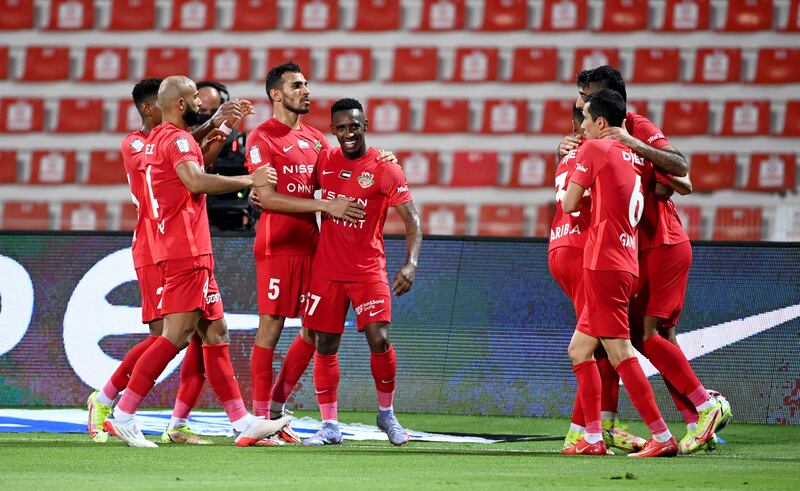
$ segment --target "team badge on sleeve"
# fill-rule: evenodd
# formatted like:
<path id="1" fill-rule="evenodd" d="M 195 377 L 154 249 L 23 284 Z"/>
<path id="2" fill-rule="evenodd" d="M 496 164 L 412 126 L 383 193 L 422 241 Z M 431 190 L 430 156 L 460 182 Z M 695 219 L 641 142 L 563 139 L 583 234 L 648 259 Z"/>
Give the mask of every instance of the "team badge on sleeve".
<path id="1" fill-rule="evenodd" d="M 177 139 L 176 140 L 176 144 L 179 151 L 183 153 L 186 153 L 190 151 L 190 147 L 188 142 L 186 138 L 182 137 Z"/>
<path id="2" fill-rule="evenodd" d="M 248 149 L 249 156 L 251 164 L 258 164 L 262 162 L 262 158 L 260 154 L 260 151 L 258 147 L 254 145 Z"/>
<path id="3" fill-rule="evenodd" d="M 358 177 L 357 181 L 361 187 L 366 189 L 374 184 L 374 175 L 367 171 L 364 171 L 361 176 Z"/>
<path id="4" fill-rule="evenodd" d="M 144 147 L 144 144 L 139 138 L 135 139 L 130 143 L 130 147 L 137 153 L 141 151 Z"/>

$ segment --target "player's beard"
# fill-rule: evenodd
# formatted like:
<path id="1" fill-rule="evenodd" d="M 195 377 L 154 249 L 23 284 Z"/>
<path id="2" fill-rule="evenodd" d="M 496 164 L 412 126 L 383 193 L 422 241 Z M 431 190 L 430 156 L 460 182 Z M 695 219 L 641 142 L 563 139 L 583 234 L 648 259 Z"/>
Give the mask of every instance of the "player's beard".
<path id="1" fill-rule="evenodd" d="M 187 105 L 187 106 L 182 115 L 185 124 L 190 127 L 198 125 L 203 123 L 204 121 L 201 114 L 196 110 Z"/>
<path id="2" fill-rule="evenodd" d="M 293 106 L 288 104 L 284 101 L 284 107 L 288 110 L 296 114 L 300 115 L 307 114 L 310 110 L 310 105 L 303 107 L 302 102 L 297 106 Z"/>

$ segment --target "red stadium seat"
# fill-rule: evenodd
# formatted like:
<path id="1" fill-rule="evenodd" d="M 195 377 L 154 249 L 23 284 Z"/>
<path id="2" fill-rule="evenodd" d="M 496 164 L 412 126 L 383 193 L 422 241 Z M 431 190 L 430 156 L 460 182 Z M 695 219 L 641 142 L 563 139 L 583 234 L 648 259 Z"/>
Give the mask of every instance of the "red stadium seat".
<path id="1" fill-rule="evenodd" d="M 741 48 L 698 48 L 696 54 L 693 83 L 734 83 L 739 82 L 740 78 L 741 64 Z"/>
<path id="2" fill-rule="evenodd" d="M 710 0 L 667 0 L 665 7 L 665 19 L 661 30 L 668 32 L 679 32 L 703 30 L 709 29 L 710 25 L 710 20 L 711 4 Z"/>
<path id="3" fill-rule="evenodd" d="M 550 237 L 551 228 L 555 214 L 555 203 L 537 206 L 537 210 L 533 233 L 533 237 Z"/>
<path id="4" fill-rule="evenodd" d="M 627 32 L 647 29 L 649 16 L 648 7 L 648 0 L 605 0 L 603 8 L 603 16 L 601 24 L 598 31 L 605 32 Z"/>
<path id="5" fill-rule="evenodd" d="M 94 4 L 93 0 L 52 0 L 50 1 L 48 30 L 67 31 L 92 29 L 94 22 Z"/>
<path id="6" fill-rule="evenodd" d="M 16 150 L 4 150 L 0 150 L 0 184 L 6 184 L 15 183 L 17 179 L 17 159 Z"/>
<path id="7" fill-rule="evenodd" d="M 417 30 L 422 31 L 448 31 L 464 29 L 465 23 L 465 0 L 423 0 L 421 11 L 421 20 Z"/>
<path id="8" fill-rule="evenodd" d="M 572 109 L 576 103 L 573 98 L 568 100 L 545 100 L 543 106 L 541 126 L 539 133 L 561 135 L 572 134 L 573 130 L 572 123 Z"/>
<path id="9" fill-rule="evenodd" d="M 626 104 L 629 112 L 641 115 L 648 117 L 649 111 L 649 101 L 645 99 L 629 99 Z"/>
<path id="10" fill-rule="evenodd" d="M 736 184 L 736 174 L 737 170 L 736 155 L 732 153 L 715 154 L 701 153 L 696 153 L 691 155 L 690 175 L 694 191 L 699 192 L 711 192 L 723 189 L 733 189 Z"/>
<path id="11" fill-rule="evenodd" d="M 208 49 L 206 60 L 206 79 L 224 82 L 246 81 L 250 79 L 250 52 L 249 48 L 243 47 L 213 47 Z"/>
<path id="12" fill-rule="evenodd" d="M 800 137 L 800 100 L 796 100 L 794 101 L 788 101 L 784 113 L 784 123 L 783 128 L 780 134 L 781 136 Z"/>
<path id="13" fill-rule="evenodd" d="M 372 61 L 370 48 L 352 47 L 354 48 L 330 48 L 328 55 L 328 64 L 326 81 L 330 82 L 360 82 L 372 80 Z"/>
<path id="14" fill-rule="evenodd" d="M 0 11 L 2 14 L 0 17 L 0 30 L 15 30 L 32 29 L 34 26 L 34 0 L 0 0 Z"/>
<path id="15" fill-rule="evenodd" d="M 420 186 L 434 185 L 438 184 L 439 172 L 439 159 L 437 151 L 397 151 L 397 157 L 402 167 L 408 183 L 411 187 Z"/>
<path id="16" fill-rule="evenodd" d="M 772 30 L 773 20 L 773 0 L 727 0 L 727 17 L 724 25 L 721 30 L 731 32 L 746 32 Z"/>
<path id="17" fill-rule="evenodd" d="M 512 70 L 510 82 L 519 83 L 555 82 L 558 78 L 558 50 L 554 47 L 518 47 L 513 50 Z"/>
<path id="18" fill-rule="evenodd" d="M 402 219 L 397 211 L 391 206 L 387 211 L 386 220 L 384 224 L 383 231 L 384 234 L 405 234 L 405 225 Z"/>
<path id="19" fill-rule="evenodd" d="M 586 27 L 587 13 L 588 11 L 587 0 L 545 0 L 542 9 L 543 15 L 540 31 L 572 31 L 581 30 Z"/>
<path id="20" fill-rule="evenodd" d="M 48 203 L 37 202 L 6 201 L 3 206 L 2 228 L 6 230 L 47 230 L 50 226 L 50 216 Z"/>
<path id="21" fill-rule="evenodd" d="M 483 116 L 480 133 L 497 134 L 527 133 L 528 128 L 528 103 L 527 99 L 488 99 L 484 102 L 483 111 Z"/>
<path id="22" fill-rule="evenodd" d="M 757 241 L 762 239 L 762 208 L 730 207 L 721 207 L 716 210 L 713 235 L 713 240 Z"/>
<path id="23" fill-rule="evenodd" d="M 509 187 L 516 188 L 548 188 L 554 185 L 554 174 L 556 166 L 555 159 L 552 153 L 536 152 L 515 152 L 512 157 L 511 178 L 510 176 Z"/>
<path id="24" fill-rule="evenodd" d="M 119 149 L 111 149 L 109 150 L 92 150 L 90 154 L 89 169 L 87 184 L 100 185 L 108 185 L 123 184 L 127 182 L 126 174 Z"/>
<path id="25" fill-rule="evenodd" d="M 497 80 L 498 76 L 499 54 L 498 48 L 489 48 L 483 47 L 465 48 L 456 48 L 455 54 L 454 73 L 453 82 L 485 82 Z"/>
<path id="26" fill-rule="evenodd" d="M 422 218 L 423 232 L 427 235 L 462 235 L 466 234 L 467 229 L 465 204 L 438 204 L 428 203 L 423 207 Z"/>
<path id="27" fill-rule="evenodd" d="M 212 30 L 215 26 L 216 14 L 215 0 L 172 0 L 171 19 L 168 30 L 172 31 L 189 32 Z"/>
<path id="28" fill-rule="evenodd" d="M 136 206 L 132 203 L 123 203 L 120 208 L 120 218 L 119 229 L 125 231 L 134 231 L 138 218 L 138 212 Z"/>
<path id="29" fill-rule="evenodd" d="M 450 182 L 450 186 L 457 187 L 469 187 L 496 186 L 498 182 L 499 165 L 497 152 L 488 151 L 475 151 L 461 150 L 453 153 L 453 157 L 452 176 Z"/>
<path id="30" fill-rule="evenodd" d="M 61 212 L 61 230 L 84 230 L 88 231 L 97 230 L 104 230 L 108 228 L 106 206 L 106 202 L 63 202 Z"/>
<path id="31" fill-rule="evenodd" d="M 128 80 L 129 52 L 127 47 L 87 47 L 84 58 L 84 69 L 82 79 L 83 81 L 92 82 L 118 81 Z"/>
<path id="32" fill-rule="evenodd" d="M 391 79 L 392 82 L 415 82 L 432 81 L 437 80 L 439 68 L 437 49 L 436 47 L 420 47 L 396 47 L 394 51 L 393 65 Z"/>
<path id="33" fill-rule="evenodd" d="M 796 48 L 760 48 L 758 54 L 758 61 L 754 83 L 775 84 L 784 84 L 800 82 L 800 49 Z"/>
<path id="34" fill-rule="evenodd" d="M 671 137 L 675 136 L 708 135 L 709 120 L 709 100 L 669 100 L 664 102 L 663 120 L 661 128 L 665 134 Z"/>
<path id="35" fill-rule="evenodd" d="M 568 79 L 568 81 L 574 81 L 574 75 L 583 70 L 595 68 L 604 65 L 608 65 L 614 67 L 619 68 L 619 52 L 617 48 L 576 48 L 574 55 L 574 63 L 573 72 Z"/>
<path id="36" fill-rule="evenodd" d="M 120 133 L 129 133 L 141 128 L 141 118 L 132 100 L 128 99 L 120 99 L 117 104 L 117 110 L 116 123 L 113 130 Z"/>
<path id="37" fill-rule="evenodd" d="M 410 116 L 411 112 L 409 99 L 399 98 L 372 98 L 367 101 L 367 115 L 369 123 L 369 131 L 376 133 L 393 133 L 410 131 Z"/>
<path id="38" fill-rule="evenodd" d="M 76 178 L 76 158 L 75 151 L 45 150 L 37 150 L 32 152 L 31 161 L 31 173 L 29 181 L 30 184 L 57 184 L 74 183 Z"/>
<path id="39" fill-rule="evenodd" d="M 8 78 L 9 56 L 9 50 L 7 46 L 0 46 L 0 80 L 4 80 L 4 79 Z"/>
<path id="40" fill-rule="evenodd" d="M 295 17 L 293 30 L 298 31 L 321 31 L 334 30 L 338 28 L 339 21 L 338 0 L 297 0 L 295 4 Z"/>
<path id="41" fill-rule="evenodd" d="M 368 32 L 397 30 L 400 28 L 401 12 L 400 0 L 357 0 L 357 5 L 355 13 L 355 24 L 352 31 L 363 31 Z"/>
<path id="42" fill-rule="evenodd" d="M 54 132 L 61 133 L 89 133 L 102 132 L 104 125 L 104 121 L 103 100 L 92 98 L 64 98 L 59 101 L 58 109 L 57 122 Z"/>
<path id="43" fill-rule="evenodd" d="M 680 221 L 690 240 L 702 240 L 702 211 L 699 206 L 683 205 L 678 205 L 676 208 Z"/>
<path id="44" fill-rule="evenodd" d="M 726 101 L 725 105 L 721 135 L 732 136 L 757 135 L 767 135 L 770 131 L 770 100 L 752 100 L 748 101 L 736 100 L 730 101 Z"/>
<path id="45" fill-rule="evenodd" d="M 524 210 L 524 206 L 520 205 L 487 205 L 480 206 L 478 222 L 478 235 L 483 236 L 508 237 L 520 237 L 526 235 L 526 223 Z"/>
<path id="46" fill-rule="evenodd" d="M 235 32 L 256 32 L 276 29 L 278 25 L 278 19 L 279 13 L 277 0 L 235 0 L 232 16 L 232 23 L 229 30 Z"/>
<path id="47" fill-rule="evenodd" d="M 469 131 L 470 119 L 469 103 L 467 99 L 427 99 L 425 103 L 422 133 L 464 133 Z"/>
<path id="48" fill-rule="evenodd" d="M 305 77 L 310 80 L 312 74 L 311 49 L 306 47 L 270 47 L 267 53 L 267 70 L 275 66 L 291 61 L 299 65 Z"/>
<path id="49" fill-rule="evenodd" d="M 28 46 L 25 51 L 24 72 L 22 78 L 25 81 L 54 81 L 65 80 L 69 79 L 70 67 L 69 48 L 64 46 Z"/>
<path id="50" fill-rule="evenodd" d="M 302 116 L 302 122 L 321 131 L 326 135 L 330 134 L 331 115 L 330 108 L 337 99 L 324 99 L 312 98 L 312 103 L 309 113 Z"/>
<path id="51" fill-rule="evenodd" d="M 778 154 L 756 153 L 751 155 L 748 178 L 746 189 L 756 191 L 791 191 L 795 189 L 796 185 L 796 176 L 797 162 L 795 154 Z"/>
<path id="52" fill-rule="evenodd" d="M 36 98 L 2 98 L 0 101 L 0 133 L 16 133 L 37 132 L 43 130 L 44 114 L 44 100 Z"/>
<path id="53" fill-rule="evenodd" d="M 151 30 L 155 28 L 156 12 L 155 0 L 111 0 L 110 19 L 108 27 L 108 31 L 136 31 Z"/>
<path id="54" fill-rule="evenodd" d="M 788 16 L 787 24 L 781 28 L 782 32 L 800 32 L 800 0 L 791 0 Z"/>
<path id="55" fill-rule="evenodd" d="M 634 53 L 634 65 L 632 82 L 639 83 L 674 83 L 679 82 L 681 77 L 680 52 L 679 48 L 637 48 Z"/>
<path id="56" fill-rule="evenodd" d="M 528 9 L 527 0 L 485 0 L 483 3 L 483 15 L 481 23 L 480 30 L 485 31 L 498 31 L 525 30 L 528 26 Z"/>
<path id="57" fill-rule="evenodd" d="M 144 76 L 147 78 L 165 78 L 171 75 L 190 75 L 190 60 L 188 47 L 147 47 L 145 57 L 145 72 Z"/>

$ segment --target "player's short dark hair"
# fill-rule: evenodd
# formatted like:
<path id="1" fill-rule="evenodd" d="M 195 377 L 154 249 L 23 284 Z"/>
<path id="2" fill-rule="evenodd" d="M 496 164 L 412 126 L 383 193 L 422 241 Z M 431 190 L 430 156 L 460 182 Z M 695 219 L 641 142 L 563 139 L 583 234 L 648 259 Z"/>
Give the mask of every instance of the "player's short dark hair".
<path id="1" fill-rule="evenodd" d="M 283 74 L 288 72 L 293 73 L 301 73 L 301 69 L 300 66 L 289 60 L 288 62 L 272 67 L 268 73 L 265 86 L 268 97 L 271 103 L 273 101 L 269 91 L 276 89 L 280 89 L 283 82 L 282 79 Z"/>
<path id="2" fill-rule="evenodd" d="M 230 94 L 227 88 L 224 84 L 214 81 L 210 81 L 206 80 L 205 81 L 201 81 L 196 84 L 196 87 L 198 90 L 204 88 L 211 88 L 215 89 L 220 93 L 221 99 L 221 103 L 229 102 L 230 98 Z"/>
<path id="3" fill-rule="evenodd" d="M 591 116 L 593 121 L 600 117 L 604 117 L 612 127 L 620 127 L 625 119 L 626 115 L 626 104 L 621 95 L 616 91 L 609 89 L 600 89 L 588 97 L 587 103 L 589 103 L 588 111 Z"/>
<path id="4" fill-rule="evenodd" d="M 582 123 L 584 119 L 582 108 L 579 108 L 575 106 L 573 106 L 572 111 L 572 117 L 574 122 L 578 124 Z"/>
<path id="5" fill-rule="evenodd" d="M 146 78 L 135 84 L 132 91 L 132 98 L 137 109 L 141 112 L 143 103 L 148 99 L 152 97 L 157 97 L 159 89 L 162 79 L 158 78 Z"/>
<path id="6" fill-rule="evenodd" d="M 601 88 L 606 88 L 614 91 L 622 95 L 623 101 L 627 101 L 627 94 L 624 80 L 620 72 L 611 66 L 604 65 L 593 69 L 584 70 L 578 73 L 577 78 L 577 84 L 579 88 L 586 87 L 591 83 L 595 83 L 601 86 Z"/>
<path id="7" fill-rule="evenodd" d="M 335 102 L 331 107 L 331 115 L 332 115 L 339 111 L 356 109 L 363 113 L 363 109 L 362 105 L 358 100 L 350 98 L 344 98 Z"/>

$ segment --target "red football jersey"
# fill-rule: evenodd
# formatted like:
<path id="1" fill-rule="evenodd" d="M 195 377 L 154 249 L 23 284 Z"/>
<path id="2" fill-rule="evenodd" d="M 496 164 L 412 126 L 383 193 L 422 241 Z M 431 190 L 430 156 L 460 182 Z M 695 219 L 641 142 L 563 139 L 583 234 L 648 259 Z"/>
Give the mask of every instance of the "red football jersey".
<path id="1" fill-rule="evenodd" d="M 566 191 L 568 180 L 574 170 L 575 159 L 581 146 L 586 140 L 582 138 L 578 147 L 570 151 L 560 161 L 557 167 L 555 180 L 556 202 L 556 208 L 550 235 L 548 252 L 560 247 L 568 246 L 583 249 L 586 241 L 586 234 L 591 222 L 591 197 L 587 189 L 580 201 L 580 210 L 570 214 L 564 214 L 561 203 Z"/>
<path id="2" fill-rule="evenodd" d="M 246 163 L 251 173 L 261 166 L 270 164 L 275 168 L 278 175 L 277 192 L 301 198 L 312 199 L 316 188 L 317 179 L 315 171 L 320 153 L 329 148 L 329 143 L 320 131 L 301 123 L 298 129 L 292 129 L 274 118 L 270 118 L 249 133 L 247 140 L 247 150 Z M 263 210 L 257 226 L 254 252 L 258 254 L 271 255 L 305 255 L 313 253 L 319 235 L 315 213 L 282 213 Z"/>
<path id="3" fill-rule="evenodd" d="M 153 129 L 146 141 L 145 152 L 147 201 L 145 205 L 149 215 L 156 225 L 156 230 L 151 247 L 155 263 L 170 259 L 177 259 L 212 254 L 211 240 L 206 207 L 206 194 L 192 194 L 179 178 L 175 169 L 180 164 L 187 161 L 194 161 L 203 169 L 203 155 L 199 145 L 189 133 L 176 127 L 171 123 L 162 123 Z"/>
<path id="4" fill-rule="evenodd" d="M 352 198 L 365 205 L 366 217 L 354 224 L 323 215 L 319 245 L 313 260 L 313 276 L 335 281 L 388 281 L 383 238 L 383 228 L 389 207 L 394 207 L 412 200 L 405 176 L 400 166 L 378 162 L 379 151 L 371 147 L 364 156 L 357 160 L 350 160 L 344 157 L 340 147 L 326 151 L 319 160 L 319 175 L 323 199 L 334 199 L 340 196 Z"/>
<path id="5" fill-rule="evenodd" d="M 651 164 L 637 155 L 621 143 L 611 139 L 585 141 L 578 152 L 570 180 L 590 190 L 592 203 L 591 223 L 584 250 L 584 267 L 592 270 L 609 271 L 626 271 L 638 277 L 638 250 L 637 246 L 638 226 L 645 206 L 643 190 L 649 184 L 649 178 L 652 174 Z"/>
<path id="6" fill-rule="evenodd" d="M 134 268 L 137 268 L 154 264 L 150 248 L 150 238 L 153 225 L 142 205 L 147 200 L 145 189 L 145 165 L 144 152 L 147 135 L 138 130 L 124 137 L 120 147 L 121 153 L 131 193 L 131 198 L 137 210 L 137 219 L 132 242 L 132 251 Z"/>
<path id="7" fill-rule="evenodd" d="M 651 185 L 645 189 L 645 209 L 639 233 L 640 243 L 640 251 L 664 245 L 672 245 L 681 243 L 689 240 L 688 236 L 684 230 L 675 206 L 670 197 L 655 196 L 655 181 L 668 185 L 671 179 L 669 175 L 654 170 L 655 179 L 651 179 Z M 656 148 L 663 148 L 671 144 L 661 130 L 645 117 L 634 113 L 628 113 L 626 119 L 626 128 L 631 135 Z"/>

